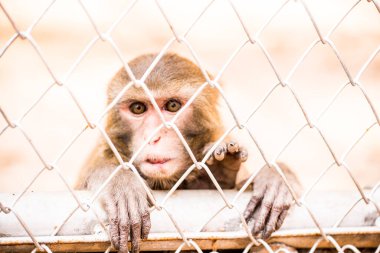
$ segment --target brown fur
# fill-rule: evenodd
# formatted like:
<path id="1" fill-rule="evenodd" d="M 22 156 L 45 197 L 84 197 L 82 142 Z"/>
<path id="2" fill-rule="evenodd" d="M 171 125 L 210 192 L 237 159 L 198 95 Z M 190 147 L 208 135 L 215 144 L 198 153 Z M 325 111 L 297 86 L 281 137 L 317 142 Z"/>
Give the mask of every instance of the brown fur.
<path id="1" fill-rule="evenodd" d="M 193 163 L 173 129 L 161 129 L 154 137 L 147 137 L 162 123 L 142 88 L 131 86 L 111 110 L 108 115 L 105 130 L 124 162 L 128 162 L 141 143 L 148 142 L 134 162 L 135 166 L 151 189 L 170 189 Z M 150 229 L 150 220 L 147 193 L 135 174 L 128 170 L 120 170 L 103 190 L 100 198 L 109 218 L 111 242 L 121 252 L 128 252 L 128 238 L 131 237 L 132 253 L 138 253 L 140 240 L 147 237 Z M 272 232 L 280 227 L 292 202 L 291 195 L 283 181 L 274 168 L 264 167 L 253 181 L 253 195 L 243 215 L 249 224 L 253 224 L 252 235 L 268 238 Z M 187 101 L 206 81 L 199 68 L 193 62 L 174 54 L 165 54 L 147 77 L 145 83 L 154 96 L 155 101 L 160 103 L 160 108 L 170 120 L 175 116 L 165 107 L 169 101 Z M 183 113 L 178 118 L 175 123 L 199 162 L 207 151 L 223 132 L 223 128 L 217 106 L 219 95 L 217 89 L 207 86 Z M 101 138 L 82 170 L 76 186 L 77 189 L 97 190 L 118 166 L 120 165 L 109 145 Z M 220 143 L 207 162 L 209 169 L 222 188 L 234 188 L 236 176 L 242 162 L 247 160 L 247 152 L 234 141 Z M 211 189 L 215 187 L 205 170 L 194 169 L 181 185 L 181 189 Z M 122 68 L 111 81 L 108 87 L 108 103 L 111 103 L 126 85 L 130 84 L 132 79 Z M 140 80 L 157 55 L 150 54 L 141 56 L 131 61 L 129 65 L 136 79 Z M 280 164 L 288 179 L 293 182 L 293 187 L 298 183 L 292 171 L 284 165 Z M 130 109 L 137 102 L 146 108 L 151 108 L 140 115 Z"/>
<path id="2" fill-rule="evenodd" d="M 187 127 L 181 131 L 194 154 L 198 160 L 203 159 L 203 149 L 207 143 L 214 142 L 220 136 L 223 129 L 217 107 L 219 96 L 218 91 L 214 88 L 207 86 L 198 97 L 194 100 L 193 105 L 194 110 L 192 119 L 187 121 Z M 154 68 L 145 81 L 148 88 L 154 91 L 164 91 L 170 93 L 177 93 L 186 83 L 186 87 L 198 88 L 206 81 L 198 67 L 190 61 L 175 54 L 165 54 Z M 142 88 L 131 87 L 124 95 L 114 108 L 109 112 L 106 124 L 106 131 L 125 162 L 131 158 L 130 140 L 133 133 L 130 132 L 127 124 L 121 120 L 118 111 L 118 106 L 124 101 L 130 98 L 143 97 L 147 97 Z M 106 169 L 109 174 L 118 164 L 111 149 L 105 141 L 101 140 L 86 162 L 86 166 L 82 170 L 75 188 L 80 189 L 91 188 L 91 181 L 101 181 L 106 165 L 113 165 Z M 121 68 L 117 73 L 108 86 L 108 103 L 111 103 L 121 91 L 131 80 L 124 68 Z M 150 54 L 138 57 L 130 62 L 129 66 L 137 79 L 140 79 L 151 64 L 157 55 Z M 182 168 L 178 173 L 171 178 L 159 180 L 153 180 L 149 178 L 145 178 L 149 186 L 153 189 L 170 189 L 183 173 L 186 168 Z M 199 170 L 195 169 L 187 178 L 182 188 L 200 177 Z M 183 159 L 188 159 L 188 168 L 192 163 L 188 154 L 184 154 Z M 212 184 L 207 183 L 203 188 L 213 188 Z M 234 183 L 234 177 L 228 180 Z M 204 179 L 209 181 L 208 176 Z M 96 171 L 101 169 L 102 173 Z"/>

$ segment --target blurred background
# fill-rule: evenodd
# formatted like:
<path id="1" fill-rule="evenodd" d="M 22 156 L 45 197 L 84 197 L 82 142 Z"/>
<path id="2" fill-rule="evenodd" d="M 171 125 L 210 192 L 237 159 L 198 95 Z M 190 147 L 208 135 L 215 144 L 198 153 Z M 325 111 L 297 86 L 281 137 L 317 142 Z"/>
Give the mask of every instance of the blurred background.
<path id="1" fill-rule="evenodd" d="M 365 136 L 354 148 L 345 160 L 353 175 L 362 186 L 373 186 L 380 180 L 380 129 L 377 125 L 366 131 L 376 121 L 375 117 L 359 88 L 348 86 L 318 122 L 317 117 L 339 89 L 349 81 L 330 45 L 319 43 L 296 70 L 289 83 L 299 98 L 307 113 L 323 133 L 339 159 L 359 137 L 366 132 Z M 67 76 L 70 69 L 90 42 L 98 35 L 78 0 L 57 0 L 36 25 L 31 34 L 54 75 L 72 90 L 90 120 L 97 118 L 105 107 L 105 91 L 107 83 L 122 66 L 122 62 L 109 43 L 98 40 L 71 75 Z M 0 58 L 0 105 L 11 120 L 17 122 L 40 96 L 55 82 L 30 41 L 17 38 Z M 86 122 L 66 89 L 55 84 L 25 117 L 20 124 L 48 163 L 53 163 L 69 143 L 86 126 Z M 186 37 L 206 69 L 216 75 L 234 52 L 247 38 L 242 26 L 228 1 L 215 0 Z M 248 43 L 226 69 L 221 78 L 227 97 L 240 120 L 244 121 L 260 103 L 265 96 L 279 81 L 265 56 L 258 45 Z M 319 36 L 300 1 L 289 1 L 281 11 L 261 33 L 259 39 L 270 55 L 281 77 L 285 79 L 305 51 Z M 289 89 L 278 87 L 249 121 L 248 125 L 268 159 L 273 160 L 294 135 L 306 122 L 301 110 Z M 174 35 L 154 1 L 140 0 L 134 5 L 130 12 L 116 27 L 111 34 L 125 62 L 145 53 L 159 52 Z M 353 78 L 380 45 L 380 16 L 373 3 L 361 0 L 330 37 Z M 6 130 L 0 137 L 0 192 L 18 192 L 24 189 L 44 166 L 18 128 Z M 277 160 L 286 162 L 297 172 L 305 188 L 313 183 L 322 171 L 335 161 L 317 130 L 306 127 L 285 150 Z M 80 169 L 99 136 L 97 129 L 85 131 L 57 163 L 62 175 L 73 186 Z M 357 1 L 345 0 L 320 0 L 316 1 L 305 1 L 314 17 L 322 35 L 326 35 Z M 285 1 L 261 1 L 235 0 L 234 4 L 252 37 Z M 165 1 L 159 1 L 177 33 L 183 34 L 209 3 L 209 1 Z M 16 0 L 0 0 L 2 4 L 21 31 L 27 30 L 52 1 L 45 0 L 26 1 Z M 128 7 L 132 1 L 82 0 L 100 32 L 105 32 Z M 380 113 L 380 55 L 377 55 L 359 80 L 367 92 L 376 110 Z M 317 185 L 317 189 L 357 191 L 347 172 L 341 167 L 333 166 Z M 236 130 L 233 134 L 250 149 L 247 171 L 239 177 L 243 177 L 262 166 L 264 162 L 258 150 L 245 131 Z M 31 186 L 31 190 L 65 190 L 66 186 L 55 172 L 45 170 Z M 4 12 L 0 8 L 0 53 L 16 32 Z M 186 45 L 175 42 L 168 50 L 194 60 Z M 235 123 L 222 101 L 221 106 L 227 128 Z M 6 121 L 0 116 L 0 131 L 6 127 Z"/>

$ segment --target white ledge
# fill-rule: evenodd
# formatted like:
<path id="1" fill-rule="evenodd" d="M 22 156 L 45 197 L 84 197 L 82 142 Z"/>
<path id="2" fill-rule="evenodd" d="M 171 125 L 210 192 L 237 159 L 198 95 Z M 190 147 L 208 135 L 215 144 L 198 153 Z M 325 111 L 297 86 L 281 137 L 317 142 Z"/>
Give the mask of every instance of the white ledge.
<path id="1" fill-rule="evenodd" d="M 109 244 L 107 235 L 103 232 L 92 211 L 83 212 L 80 208 L 71 216 L 58 232 L 57 236 L 50 236 L 78 205 L 69 192 L 32 192 L 25 194 L 12 209 L 21 217 L 39 242 L 48 244 L 56 250 L 82 249 L 87 250 L 104 250 Z M 166 210 L 170 213 L 186 236 L 194 240 L 201 245 L 203 249 L 211 249 L 218 242 L 218 248 L 230 249 L 243 248 L 250 242 L 247 235 L 241 226 L 237 210 L 242 212 L 252 194 L 245 192 L 236 203 L 233 209 L 226 208 L 211 220 L 201 232 L 201 229 L 213 215 L 225 205 L 223 200 L 217 191 L 203 190 L 178 190 L 164 204 Z M 306 205 L 312 212 L 325 233 L 332 235 L 340 242 L 352 241 L 355 235 L 357 243 L 356 247 L 376 247 L 380 239 L 380 227 L 375 226 L 375 207 L 371 204 L 367 205 L 361 200 L 343 220 L 338 228 L 333 228 L 334 224 L 344 216 L 352 205 L 360 198 L 356 192 L 312 192 L 306 199 Z M 296 247 L 311 247 L 320 236 L 319 231 L 307 212 L 305 208 L 296 206 L 286 219 L 281 229 L 273 234 L 271 241 L 281 241 Z M 162 250 L 174 250 L 182 243 L 182 239 L 165 211 L 154 210 L 151 215 L 152 227 L 149 239 L 142 244 L 142 250 Z M 0 216 L 0 252 L 16 248 L 20 251 L 33 249 L 32 241 L 13 213 L 6 214 L 1 211 Z M 6 193 L 0 193 L 0 202 L 5 206 L 10 206 L 16 198 L 16 194 Z M 103 222 L 107 223 L 106 214 L 98 206 L 94 205 L 94 210 Z M 154 195 L 159 203 L 164 199 L 167 191 L 154 191 Z M 82 191 L 76 192 L 81 200 L 85 201 L 90 198 L 91 193 Z M 231 202 L 237 192 L 233 190 L 225 190 L 226 198 Z M 373 201 L 380 202 L 380 190 L 373 197 Z M 332 247 L 330 243 L 322 242 L 321 247 Z M 366 239 L 360 241 L 361 236 Z"/>

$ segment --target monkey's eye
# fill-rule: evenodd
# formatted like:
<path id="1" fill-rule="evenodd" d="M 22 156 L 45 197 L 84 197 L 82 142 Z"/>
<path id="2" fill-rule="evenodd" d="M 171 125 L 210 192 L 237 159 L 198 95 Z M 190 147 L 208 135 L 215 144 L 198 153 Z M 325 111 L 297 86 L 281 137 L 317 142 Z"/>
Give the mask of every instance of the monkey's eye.
<path id="1" fill-rule="evenodd" d="M 174 99 L 169 100 L 166 104 L 165 103 L 164 109 L 170 112 L 176 112 L 181 108 L 182 104 L 178 101 Z"/>
<path id="2" fill-rule="evenodd" d="M 132 103 L 129 107 L 130 111 L 134 114 L 141 114 L 145 112 L 146 111 L 146 107 L 144 103 L 140 102 L 136 102 Z"/>

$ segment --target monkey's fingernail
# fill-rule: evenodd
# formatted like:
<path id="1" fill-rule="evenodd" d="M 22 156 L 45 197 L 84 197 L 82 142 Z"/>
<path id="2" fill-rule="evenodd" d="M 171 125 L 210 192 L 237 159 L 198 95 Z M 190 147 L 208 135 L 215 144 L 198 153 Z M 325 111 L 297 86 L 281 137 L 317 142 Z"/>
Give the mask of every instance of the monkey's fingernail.
<path id="1" fill-rule="evenodd" d="M 239 148 L 238 144 L 232 141 L 228 144 L 227 149 L 229 153 L 234 153 L 238 152 Z"/>
<path id="2" fill-rule="evenodd" d="M 215 152 L 214 156 L 216 160 L 220 161 L 224 159 L 225 155 L 224 152 L 218 151 L 219 152 Z"/>
<path id="3" fill-rule="evenodd" d="M 239 157 L 240 155 L 240 160 L 243 162 L 247 161 L 248 157 L 248 155 L 247 151 L 244 150 L 240 152 Z"/>
<path id="4" fill-rule="evenodd" d="M 215 149 L 214 154 L 214 158 L 219 161 L 223 160 L 225 156 L 226 148 L 227 147 L 223 144 L 220 145 Z"/>

